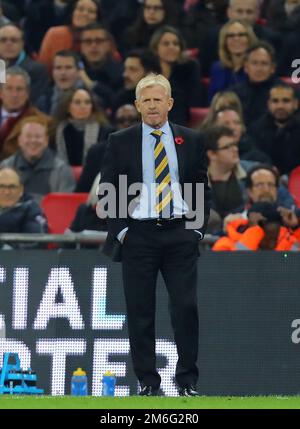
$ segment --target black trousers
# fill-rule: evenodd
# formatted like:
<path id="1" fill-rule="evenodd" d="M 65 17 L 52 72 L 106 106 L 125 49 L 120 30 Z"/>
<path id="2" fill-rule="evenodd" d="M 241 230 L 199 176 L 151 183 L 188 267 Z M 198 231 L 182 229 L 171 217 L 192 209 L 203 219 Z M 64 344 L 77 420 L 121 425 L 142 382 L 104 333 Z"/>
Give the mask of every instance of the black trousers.
<path id="1" fill-rule="evenodd" d="M 156 221 L 149 220 L 143 221 L 131 221 L 122 248 L 122 269 L 128 321 L 129 336 L 132 360 L 135 373 L 142 387 L 148 385 L 158 388 L 161 380 L 156 368 L 155 341 L 155 303 L 157 277 L 160 269 L 169 295 L 171 319 L 178 356 L 175 376 L 177 384 L 181 387 L 196 385 L 198 377 L 197 362 L 199 326 L 197 303 L 197 258 L 199 254 L 198 245 L 198 236 L 196 232 L 185 228 L 185 221 L 176 219 L 158 226 Z"/>

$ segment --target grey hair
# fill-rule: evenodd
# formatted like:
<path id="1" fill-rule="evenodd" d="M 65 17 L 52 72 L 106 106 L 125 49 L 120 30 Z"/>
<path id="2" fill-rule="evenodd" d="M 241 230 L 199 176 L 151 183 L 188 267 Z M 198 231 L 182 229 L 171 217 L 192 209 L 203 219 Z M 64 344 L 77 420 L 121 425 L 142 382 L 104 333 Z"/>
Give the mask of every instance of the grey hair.
<path id="1" fill-rule="evenodd" d="M 12 76 L 20 75 L 23 77 L 29 92 L 31 84 L 31 79 L 28 73 L 22 68 L 18 66 L 12 66 L 6 69 L 6 79 L 9 75 Z"/>
<path id="2" fill-rule="evenodd" d="M 141 91 L 146 88 L 151 87 L 158 85 L 162 86 L 165 90 L 167 95 L 171 98 L 171 86 L 169 81 L 163 75 L 159 74 L 150 73 L 143 78 L 139 81 L 136 87 L 136 99 L 138 100 L 140 96 Z"/>

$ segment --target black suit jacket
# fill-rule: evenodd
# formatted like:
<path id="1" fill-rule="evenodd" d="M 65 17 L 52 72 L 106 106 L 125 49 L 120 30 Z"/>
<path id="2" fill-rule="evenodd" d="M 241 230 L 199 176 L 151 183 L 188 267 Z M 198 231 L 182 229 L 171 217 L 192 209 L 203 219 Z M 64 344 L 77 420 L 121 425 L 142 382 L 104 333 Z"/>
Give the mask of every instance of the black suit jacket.
<path id="1" fill-rule="evenodd" d="M 138 124 L 126 129 L 110 134 L 104 158 L 101 174 L 101 183 L 108 183 L 113 184 L 116 190 L 116 198 L 119 202 L 119 175 L 127 175 L 127 191 L 132 183 L 143 183 L 142 160 L 142 125 Z M 196 194 L 196 183 L 204 183 L 205 194 L 204 215 L 204 225 L 198 230 L 204 235 L 209 217 L 210 205 L 210 191 L 207 178 L 207 166 L 205 154 L 200 133 L 181 126 L 170 123 L 174 138 L 181 137 L 183 141 L 182 144 L 175 144 L 178 162 L 179 176 L 179 181 L 183 191 L 184 183 L 193 183 L 193 188 L 192 197 L 193 205 L 192 209 L 195 210 Z M 108 218 L 108 235 L 103 251 L 115 261 L 121 261 L 121 245 L 116 236 L 125 228 L 129 226 L 129 219 L 119 217 L 117 204 L 117 216 L 114 218 Z M 128 195 L 128 206 L 136 196 L 136 195 Z M 100 197 L 104 195 L 100 185 Z"/>

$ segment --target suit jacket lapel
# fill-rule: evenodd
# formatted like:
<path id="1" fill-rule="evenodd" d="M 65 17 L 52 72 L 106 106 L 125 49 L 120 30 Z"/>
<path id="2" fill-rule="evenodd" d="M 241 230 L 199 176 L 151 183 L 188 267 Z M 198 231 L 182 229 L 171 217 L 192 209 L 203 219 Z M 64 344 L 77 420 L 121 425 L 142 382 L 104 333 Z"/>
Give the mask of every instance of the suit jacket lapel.
<path id="1" fill-rule="evenodd" d="M 136 128 L 132 134 L 133 141 L 132 148 L 133 148 L 132 155 L 132 164 L 135 170 L 133 176 L 137 179 L 133 181 L 136 182 L 142 183 L 143 181 L 143 175 L 142 154 L 142 124 L 138 124 Z"/>
<path id="2" fill-rule="evenodd" d="M 185 158 L 186 158 L 184 153 L 185 149 L 184 150 L 185 145 L 184 144 L 178 145 L 180 144 L 176 144 L 175 139 L 176 137 L 181 136 L 180 132 L 177 127 L 176 124 L 170 123 L 170 126 L 173 134 L 175 147 L 177 155 L 178 164 L 179 178 L 179 183 L 183 183 L 185 175 Z"/>

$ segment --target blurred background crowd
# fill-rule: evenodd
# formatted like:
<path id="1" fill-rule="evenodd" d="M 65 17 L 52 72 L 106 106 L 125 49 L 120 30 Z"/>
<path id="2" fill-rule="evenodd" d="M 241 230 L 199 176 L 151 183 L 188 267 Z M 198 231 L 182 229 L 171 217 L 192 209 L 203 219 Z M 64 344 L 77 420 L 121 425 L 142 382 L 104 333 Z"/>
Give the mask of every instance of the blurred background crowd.
<path id="1" fill-rule="evenodd" d="M 110 132 L 133 125 L 141 119 L 134 106 L 136 84 L 149 72 L 161 73 L 170 81 L 175 102 L 169 120 L 197 129 L 202 133 L 207 156 L 209 181 L 214 196 L 208 232 L 218 237 L 212 250 L 300 250 L 300 115 L 299 111 L 300 85 L 300 0 L 1 0 L 0 5 L 0 58 L 6 63 L 6 81 L 0 88 L 0 232 L 56 232 L 47 214 L 47 198 L 56 192 L 78 196 L 76 202 L 83 201 L 66 231 L 106 230 L 106 225 L 95 214 L 96 197 L 95 185 L 98 181 L 108 136 Z M 55 216 L 65 217 L 58 204 Z"/>

